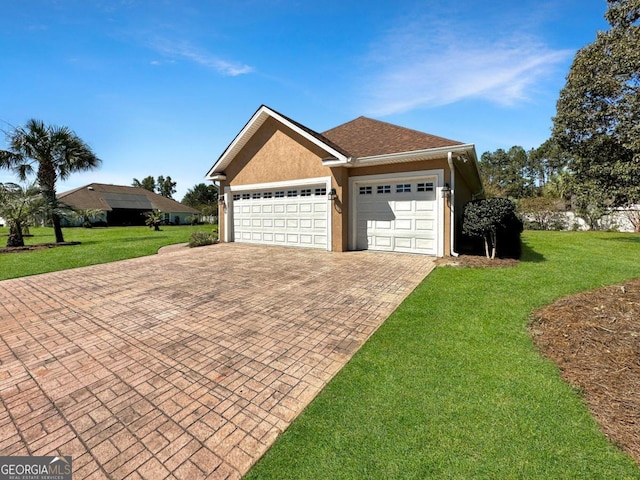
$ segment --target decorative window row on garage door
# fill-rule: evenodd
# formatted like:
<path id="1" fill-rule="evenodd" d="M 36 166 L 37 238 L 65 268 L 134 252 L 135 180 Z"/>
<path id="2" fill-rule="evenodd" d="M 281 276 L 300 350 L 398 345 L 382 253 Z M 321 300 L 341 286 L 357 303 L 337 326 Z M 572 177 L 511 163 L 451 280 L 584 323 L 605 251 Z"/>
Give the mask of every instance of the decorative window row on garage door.
<path id="1" fill-rule="evenodd" d="M 359 187 L 359 193 L 360 195 L 387 194 L 391 194 L 393 190 L 396 193 L 412 193 L 412 190 L 416 192 L 430 192 L 434 191 L 434 182 L 424 182 L 415 184 L 405 183 L 390 185 L 380 185 L 372 186 L 368 185 Z"/>
<path id="2" fill-rule="evenodd" d="M 326 197 L 327 193 L 327 189 L 324 187 L 318 187 L 314 188 L 291 189 L 283 190 L 276 190 L 264 191 L 249 193 L 239 193 L 233 194 L 233 201 L 252 200 L 260 200 L 265 199 L 269 200 L 273 199 L 305 197 Z"/>

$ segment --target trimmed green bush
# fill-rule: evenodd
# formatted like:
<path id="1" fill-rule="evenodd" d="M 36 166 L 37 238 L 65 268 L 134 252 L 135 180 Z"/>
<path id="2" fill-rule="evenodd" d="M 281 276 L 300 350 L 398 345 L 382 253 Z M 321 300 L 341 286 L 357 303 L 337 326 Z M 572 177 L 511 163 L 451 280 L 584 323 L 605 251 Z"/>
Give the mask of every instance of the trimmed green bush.
<path id="1" fill-rule="evenodd" d="M 189 241 L 189 247 L 196 247 L 210 245 L 217 243 L 218 239 L 216 233 L 208 233 L 200 231 L 196 231 L 191 234 Z"/>
<path id="2" fill-rule="evenodd" d="M 515 203 L 508 199 L 496 197 L 469 202 L 465 207 L 463 217 L 463 235 L 484 240 L 484 248 L 487 258 L 494 258 L 498 252 L 498 238 L 500 238 L 500 256 L 504 257 L 519 258 L 521 253 L 520 236 L 523 230 L 523 223 L 517 216 Z"/>

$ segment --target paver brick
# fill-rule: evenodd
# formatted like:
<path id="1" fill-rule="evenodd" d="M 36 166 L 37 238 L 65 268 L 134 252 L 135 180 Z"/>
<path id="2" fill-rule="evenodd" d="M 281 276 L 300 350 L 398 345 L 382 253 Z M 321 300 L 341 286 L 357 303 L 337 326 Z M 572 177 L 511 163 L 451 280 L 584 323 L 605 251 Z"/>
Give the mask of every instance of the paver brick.
<path id="1" fill-rule="evenodd" d="M 433 259 L 419 256 L 362 252 L 339 253 L 232 244 L 207 247 L 0 282 L 0 451 L 2 455 L 58 454 L 74 456 L 74 478 L 239 479 L 433 267 Z"/>

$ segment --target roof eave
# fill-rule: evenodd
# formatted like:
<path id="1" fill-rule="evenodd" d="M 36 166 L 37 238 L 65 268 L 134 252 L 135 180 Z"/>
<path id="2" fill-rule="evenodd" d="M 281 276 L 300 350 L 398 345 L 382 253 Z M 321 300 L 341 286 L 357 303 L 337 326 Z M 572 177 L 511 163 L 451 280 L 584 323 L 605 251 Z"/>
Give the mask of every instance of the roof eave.
<path id="1" fill-rule="evenodd" d="M 342 166 L 350 166 L 354 159 L 352 157 L 348 157 L 340 158 L 331 157 L 329 158 L 324 158 L 322 161 L 322 165 L 325 166 L 329 167 Z"/>
<path id="2" fill-rule="evenodd" d="M 449 152 L 460 154 L 467 153 L 471 150 L 475 158 L 475 146 L 472 144 L 460 144 L 413 151 L 406 152 L 402 152 L 357 158 L 353 160 L 349 166 L 356 167 L 360 167 L 410 162 L 415 161 L 430 160 L 440 158 L 446 158 Z"/>
<path id="3" fill-rule="evenodd" d="M 218 174 L 207 175 L 205 178 L 205 180 L 216 181 L 222 181 L 226 180 L 226 175 L 222 173 L 216 173 Z"/>

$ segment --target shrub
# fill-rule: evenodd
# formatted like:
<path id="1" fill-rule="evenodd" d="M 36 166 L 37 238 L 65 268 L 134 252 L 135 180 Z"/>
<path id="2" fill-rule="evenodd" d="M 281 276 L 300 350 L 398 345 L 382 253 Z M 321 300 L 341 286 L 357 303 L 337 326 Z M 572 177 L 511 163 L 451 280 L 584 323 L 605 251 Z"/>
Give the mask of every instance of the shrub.
<path id="1" fill-rule="evenodd" d="M 217 243 L 218 239 L 216 233 L 208 233 L 200 231 L 196 231 L 191 234 L 189 242 L 189 247 L 196 247 L 210 245 Z"/>
<path id="2" fill-rule="evenodd" d="M 560 209 L 563 201 L 548 197 L 529 197 L 518 200 L 518 211 L 525 224 L 527 229 L 538 230 L 564 230 L 568 228 L 566 216 Z"/>
<path id="3" fill-rule="evenodd" d="M 463 234 L 476 238 L 484 239 L 484 247 L 487 258 L 495 258 L 498 248 L 498 240 L 500 237 L 500 256 L 506 257 L 519 258 L 521 251 L 520 238 L 523 228 L 523 222 L 517 217 L 515 204 L 511 200 L 504 198 L 491 198 L 469 202 L 465 207 L 463 217 Z"/>

